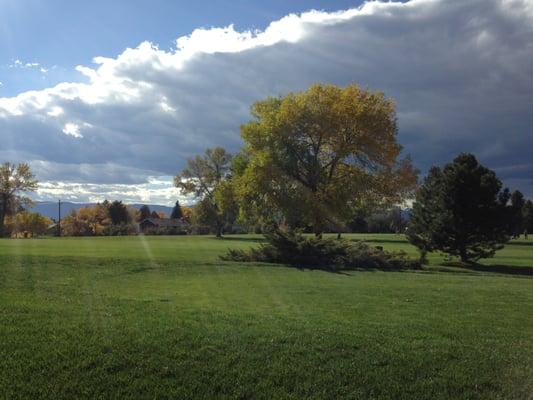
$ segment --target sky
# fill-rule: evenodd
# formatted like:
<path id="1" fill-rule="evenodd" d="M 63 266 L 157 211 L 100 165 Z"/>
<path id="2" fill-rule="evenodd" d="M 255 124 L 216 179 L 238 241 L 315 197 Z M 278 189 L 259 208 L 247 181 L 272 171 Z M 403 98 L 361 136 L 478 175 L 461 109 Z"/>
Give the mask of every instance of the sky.
<path id="1" fill-rule="evenodd" d="M 483 164 L 495 170 L 506 186 L 533 196 L 533 0 L 414 0 L 403 2 L 309 1 L 200 1 L 140 0 L 75 2 L 64 0 L 0 0 L 0 161 L 29 162 L 41 184 L 35 200 L 64 200 L 86 202 L 119 199 L 135 203 L 173 204 L 177 198 L 186 203 L 191 201 L 172 187 L 172 177 L 184 167 L 187 159 L 209 147 L 222 146 L 235 153 L 242 146 L 238 127 L 250 119 L 249 107 L 255 100 L 304 89 L 316 82 L 344 85 L 352 83 L 383 92 L 397 101 L 399 141 L 423 174 L 433 165 L 441 165 L 462 151 L 473 152 Z"/>

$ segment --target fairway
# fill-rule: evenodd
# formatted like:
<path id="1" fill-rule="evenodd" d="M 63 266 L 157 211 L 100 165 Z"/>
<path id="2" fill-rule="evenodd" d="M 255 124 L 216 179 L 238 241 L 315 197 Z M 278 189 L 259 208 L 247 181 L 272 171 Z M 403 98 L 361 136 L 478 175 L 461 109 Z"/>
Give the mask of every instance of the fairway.
<path id="1" fill-rule="evenodd" d="M 70 399 L 77 398 L 229 398 L 480 399 L 529 399 L 533 390 L 533 240 L 513 242 L 477 271 L 454 268 L 441 255 L 430 256 L 431 265 L 421 272 L 352 271 L 341 273 L 297 269 L 274 265 L 221 262 L 218 257 L 228 249 L 259 245 L 260 236 L 244 235 L 219 239 L 198 236 L 34 239 L 0 241 L 0 398 Z M 366 239 L 372 244 L 417 255 L 401 235 L 345 235 L 352 239 Z"/>

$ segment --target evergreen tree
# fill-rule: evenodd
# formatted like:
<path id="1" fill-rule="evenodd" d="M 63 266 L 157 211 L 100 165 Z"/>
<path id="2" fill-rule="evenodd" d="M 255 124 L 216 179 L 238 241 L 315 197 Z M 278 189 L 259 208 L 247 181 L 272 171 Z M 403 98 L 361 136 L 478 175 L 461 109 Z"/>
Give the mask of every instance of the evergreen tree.
<path id="1" fill-rule="evenodd" d="M 139 222 L 151 217 L 151 211 L 149 207 L 150 206 L 144 205 L 139 209 Z"/>
<path id="2" fill-rule="evenodd" d="M 410 242 L 420 249 L 423 256 L 428 252 L 438 250 L 460 258 L 464 262 L 476 261 L 481 258 L 490 257 L 509 240 L 508 201 L 510 196 L 508 190 L 501 191 L 501 182 L 492 171 L 479 164 L 472 154 L 460 154 L 453 162 L 448 164 L 442 169 L 433 166 L 423 184 L 418 191 L 411 213 L 407 236 Z"/>
<path id="3" fill-rule="evenodd" d="M 179 201 L 180 200 L 176 201 L 175 205 L 171 213 L 170 219 L 179 219 L 183 218 L 183 214 Z"/>
<path id="4" fill-rule="evenodd" d="M 524 220 L 523 211 L 525 204 L 525 200 L 523 194 L 519 191 L 514 191 L 510 197 L 511 203 L 509 209 L 509 232 L 512 237 L 519 237 L 524 231 Z"/>
<path id="5" fill-rule="evenodd" d="M 125 224 L 129 222 L 129 215 L 127 207 L 120 201 L 116 200 L 109 204 L 108 209 L 109 216 L 113 225 Z"/>
<path id="6" fill-rule="evenodd" d="M 531 200 L 527 200 L 529 201 L 526 201 L 523 207 L 522 213 L 523 217 L 523 228 L 524 228 L 523 232 L 525 236 L 525 239 L 528 239 L 528 233 L 529 233 L 533 232 L 533 203 Z"/>

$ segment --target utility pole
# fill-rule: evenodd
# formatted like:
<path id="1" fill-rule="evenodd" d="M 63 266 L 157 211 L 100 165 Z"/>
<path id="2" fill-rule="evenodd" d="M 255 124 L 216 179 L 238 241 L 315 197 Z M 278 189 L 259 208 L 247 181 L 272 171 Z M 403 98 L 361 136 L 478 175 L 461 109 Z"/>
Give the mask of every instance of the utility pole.
<path id="1" fill-rule="evenodd" d="M 57 222 L 58 230 L 58 237 L 61 237 L 61 200 L 59 200 L 58 203 L 58 224 Z"/>

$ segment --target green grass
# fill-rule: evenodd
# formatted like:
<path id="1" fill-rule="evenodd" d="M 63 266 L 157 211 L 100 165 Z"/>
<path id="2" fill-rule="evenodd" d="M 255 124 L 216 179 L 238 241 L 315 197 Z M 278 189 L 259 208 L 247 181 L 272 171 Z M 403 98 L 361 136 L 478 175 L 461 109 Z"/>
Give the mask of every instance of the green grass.
<path id="1" fill-rule="evenodd" d="M 497 273 L 443 267 L 443 256 L 431 255 L 431 265 L 424 272 L 352 272 L 345 274 L 293 269 L 279 266 L 222 262 L 217 258 L 229 247 L 242 248 L 257 244 L 258 236 L 236 236 L 223 240 L 206 237 L 179 237 L 0 240 L 0 398 L 62 399 L 85 398 L 233 398 L 486 399 L 528 399 L 533 391 L 533 280 L 529 274 L 533 266 L 533 240 L 514 242 L 488 262 Z M 400 235 L 364 235 L 371 243 L 417 255 Z"/>

